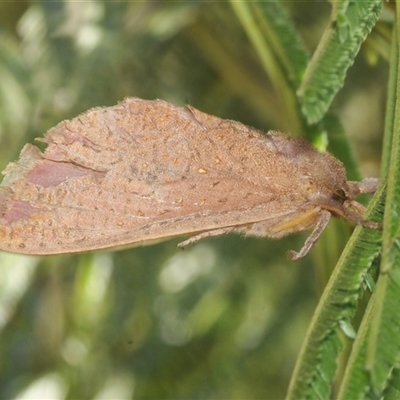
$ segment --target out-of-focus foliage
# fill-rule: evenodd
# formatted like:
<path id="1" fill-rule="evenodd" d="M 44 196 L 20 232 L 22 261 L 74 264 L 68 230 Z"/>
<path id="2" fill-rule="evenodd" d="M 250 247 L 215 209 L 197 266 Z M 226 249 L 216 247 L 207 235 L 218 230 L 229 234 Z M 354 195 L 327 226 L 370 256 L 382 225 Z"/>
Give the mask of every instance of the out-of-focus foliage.
<path id="1" fill-rule="evenodd" d="M 313 253 L 302 262 L 287 263 L 285 253 L 289 248 L 300 248 L 305 236 L 299 235 L 283 240 L 246 239 L 231 235 L 198 243 L 182 252 L 177 250 L 175 241 L 129 250 L 43 258 L 0 254 L 0 399 L 33 397 L 59 399 L 201 399 L 280 399 L 284 397 L 301 343 L 319 294 L 352 228 L 347 223 L 332 223 Z M 330 4 L 321 2 L 299 2 L 268 4 L 238 5 L 226 2 L 152 2 L 44 1 L 34 2 L 0 2 L 0 168 L 15 159 L 24 144 L 32 141 L 61 120 L 75 116 L 91 107 L 113 105 L 125 97 L 160 98 L 178 104 L 189 103 L 203 111 L 226 118 L 236 119 L 263 130 L 273 129 L 311 136 L 323 148 L 327 141 L 327 133 L 345 132 L 352 137 L 356 158 L 342 136 L 331 139 L 332 151 L 354 170 L 357 163 L 363 175 L 377 175 L 387 75 L 387 55 L 376 43 L 380 40 L 387 44 L 391 11 L 385 8 L 382 19 L 365 43 L 331 109 L 339 116 L 344 128 L 332 131 L 328 118 L 318 127 L 307 125 L 295 93 L 309 55 L 313 53 L 330 18 Z M 269 48 L 262 42 L 264 37 L 270 39 Z"/>

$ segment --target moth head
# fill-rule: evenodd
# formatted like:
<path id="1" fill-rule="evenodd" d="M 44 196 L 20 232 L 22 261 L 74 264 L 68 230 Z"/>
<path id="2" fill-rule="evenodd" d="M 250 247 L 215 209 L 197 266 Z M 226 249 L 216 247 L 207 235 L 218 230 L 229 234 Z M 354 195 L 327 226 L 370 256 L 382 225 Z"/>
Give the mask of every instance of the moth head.
<path id="1" fill-rule="evenodd" d="M 379 184 L 379 180 L 375 178 L 367 178 L 360 182 L 346 181 L 342 187 L 338 187 L 333 189 L 329 200 L 325 204 L 324 208 L 329 210 L 332 214 L 346 219 L 360 225 L 373 229 L 382 229 L 382 224 L 366 220 L 362 216 L 365 211 L 365 207 L 353 199 L 363 193 L 371 193 L 375 192 Z"/>
<path id="2" fill-rule="evenodd" d="M 346 172 L 343 164 L 328 153 L 318 153 L 318 156 L 314 157 L 314 162 L 305 164 L 305 168 L 303 175 L 304 179 L 303 183 L 310 202 L 321 207 L 323 209 L 330 211 L 332 215 L 343 218 L 368 228 L 379 229 L 383 228 L 381 224 L 365 220 L 362 215 L 365 213 L 365 207 L 353 199 L 364 193 L 374 193 L 379 185 L 379 179 L 373 178 L 367 178 L 360 182 L 347 181 Z"/>

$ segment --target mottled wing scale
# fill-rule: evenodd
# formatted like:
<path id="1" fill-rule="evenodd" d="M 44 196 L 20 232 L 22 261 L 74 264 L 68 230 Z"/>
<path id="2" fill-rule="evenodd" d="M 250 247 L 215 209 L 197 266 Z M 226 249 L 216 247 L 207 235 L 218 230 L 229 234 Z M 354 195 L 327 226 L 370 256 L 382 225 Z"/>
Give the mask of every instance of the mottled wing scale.
<path id="1" fill-rule="evenodd" d="M 130 98 L 113 107 L 92 109 L 74 119 L 62 122 L 48 132 L 42 140 L 48 145 L 43 155 L 35 146 L 26 145 L 16 163 L 9 164 L 4 173 L 5 177 L 0 187 L 0 249 L 8 251 L 32 254 L 55 254 L 131 245 L 188 233 L 195 233 L 229 227 L 246 227 L 259 220 L 270 225 L 301 208 L 305 201 L 292 193 L 293 181 L 289 183 L 287 177 L 298 173 L 294 164 L 288 164 L 287 159 L 292 147 L 281 143 L 279 135 L 264 135 L 237 122 L 219 119 L 188 107 L 178 107 L 162 101 L 152 101 Z M 276 193 L 286 193 L 283 197 Z"/>

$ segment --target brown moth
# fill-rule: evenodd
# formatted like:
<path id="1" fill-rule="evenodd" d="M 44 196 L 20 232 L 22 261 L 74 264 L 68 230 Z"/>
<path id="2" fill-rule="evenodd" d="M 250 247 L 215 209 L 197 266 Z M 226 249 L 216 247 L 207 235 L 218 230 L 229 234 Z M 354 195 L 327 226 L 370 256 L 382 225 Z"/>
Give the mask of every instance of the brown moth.
<path id="1" fill-rule="evenodd" d="M 30 254 L 56 254 L 135 245 L 185 234 L 194 235 L 178 246 L 183 247 L 200 239 L 232 232 L 276 238 L 315 227 L 299 252 L 290 251 L 290 259 L 304 257 L 320 236 L 332 215 L 342 217 L 368 228 L 379 228 L 379 224 L 362 219 L 364 207 L 352 199 L 358 195 L 375 191 L 379 181 L 371 178 L 358 182 L 348 182 L 343 164 L 328 153 L 320 153 L 302 139 L 275 132 L 265 134 L 237 122 L 205 114 L 192 107 L 179 107 L 160 100 L 150 101 L 130 97 L 117 106 L 92 109 L 74 119 L 62 122 L 48 131 L 42 141 L 48 145 L 44 153 L 30 143 L 24 147 L 17 162 L 9 164 L 3 173 L 5 177 L 0 187 L 0 250 Z"/>

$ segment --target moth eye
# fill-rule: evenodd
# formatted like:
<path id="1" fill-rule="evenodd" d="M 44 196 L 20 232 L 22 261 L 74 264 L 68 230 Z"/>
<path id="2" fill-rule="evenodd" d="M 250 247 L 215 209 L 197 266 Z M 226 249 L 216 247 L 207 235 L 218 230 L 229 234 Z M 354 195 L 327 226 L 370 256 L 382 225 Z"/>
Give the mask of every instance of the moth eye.
<path id="1" fill-rule="evenodd" d="M 342 204 L 343 204 L 347 197 L 345 193 L 342 189 L 337 189 L 332 195 L 332 200 L 340 202 Z"/>

